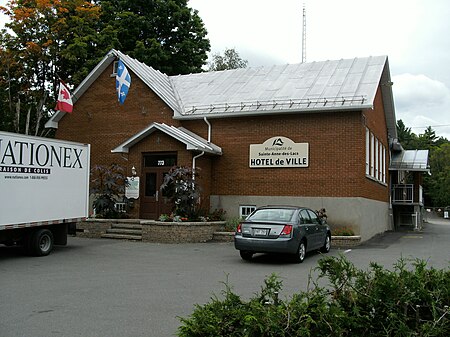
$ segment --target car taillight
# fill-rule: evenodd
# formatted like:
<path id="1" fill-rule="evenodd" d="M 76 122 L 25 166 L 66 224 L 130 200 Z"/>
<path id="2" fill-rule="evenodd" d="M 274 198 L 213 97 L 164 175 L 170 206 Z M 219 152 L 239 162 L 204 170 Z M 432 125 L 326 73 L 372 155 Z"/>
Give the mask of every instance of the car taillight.
<path id="1" fill-rule="evenodd" d="M 282 231 L 281 231 L 280 235 L 285 236 L 289 236 L 291 235 L 293 226 L 291 225 L 285 225 Z"/>
<path id="2" fill-rule="evenodd" d="M 236 230 L 237 233 L 242 233 L 242 225 L 243 224 L 239 223 Z"/>

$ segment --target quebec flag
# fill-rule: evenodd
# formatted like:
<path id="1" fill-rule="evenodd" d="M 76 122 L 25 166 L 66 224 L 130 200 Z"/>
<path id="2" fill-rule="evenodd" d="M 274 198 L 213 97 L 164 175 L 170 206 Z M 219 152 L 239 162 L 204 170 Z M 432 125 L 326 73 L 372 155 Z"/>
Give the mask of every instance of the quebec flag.
<path id="1" fill-rule="evenodd" d="M 127 69 L 121 59 L 120 61 L 119 59 L 117 67 L 116 82 L 116 89 L 118 96 L 118 101 L 122 104 L 123 104 L 125 100 L 129 90 L 129 88 L 131 84 L 131 77 Z"/>

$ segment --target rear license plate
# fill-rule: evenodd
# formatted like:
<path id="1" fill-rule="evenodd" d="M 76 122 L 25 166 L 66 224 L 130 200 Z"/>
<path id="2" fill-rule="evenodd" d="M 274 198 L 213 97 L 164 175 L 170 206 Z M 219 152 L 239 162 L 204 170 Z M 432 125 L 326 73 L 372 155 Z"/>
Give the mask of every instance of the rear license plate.
<path id="1" fill-rule="evenodd" d="M 261 229 L 258 228 L 254 229 L 254 235 L 257 236 L 267 236 L 268 234 L 268 229 Z"/>

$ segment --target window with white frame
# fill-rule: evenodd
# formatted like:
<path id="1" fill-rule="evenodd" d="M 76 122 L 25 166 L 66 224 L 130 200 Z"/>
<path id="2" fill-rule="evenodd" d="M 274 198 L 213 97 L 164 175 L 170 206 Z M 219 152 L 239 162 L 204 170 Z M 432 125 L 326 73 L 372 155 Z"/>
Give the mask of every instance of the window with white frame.
<path id="1" fill-rule="evenodd" d="M 245 218 L 253 212 L 256 208 L 256 206 L 254 205 L 241 205 L 239 208 L 239 215 L 241 218 Z"/>
<path id="2" fill-rule="evenodd" d="M 366 128 L 366 175 L 369 175 L 370 173 L 370 132 L 368 128 Z"/>
<path id="3" fill-rule="evenodd" d="M 371 134 L 371 141 L 370 152 L 371 156 L 370 167 L 370 175 L 373 176 L 374 176 L 374 160 L 375 156 L 374 145 L 375 141 L 374 143 L 375 138 L 372 132 Z"/>
<path id="4" fill-rule="evenodd" d="M 365 161 L 366 167 L 365 171 L 367 176 L 382 183 L 386 183 L 386 148 L 380 140 L 366 127 L 366 136 L 365 140 L 366 146 L 366 156 Z"/>
<path id="5" fill-rule="evenodd" d="M 379 143 L 377 138 L 375 138 L 375 175 L 374 175 L 376 179 L 379 179 Z"/>

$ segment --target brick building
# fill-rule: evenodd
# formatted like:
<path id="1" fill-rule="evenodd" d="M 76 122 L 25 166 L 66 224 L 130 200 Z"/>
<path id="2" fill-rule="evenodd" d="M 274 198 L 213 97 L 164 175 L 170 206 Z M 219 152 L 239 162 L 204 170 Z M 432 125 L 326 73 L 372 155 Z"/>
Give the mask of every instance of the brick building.
<path id="1" fill-rule="evenodd" d="M 394 228 L 394 213 L 391 201 L 391 177 L 393 173 L 390 163 L 396 141 L 396 123 L 388 59 L 384 56 L 232 70 L 175 76 L 168 76 L 116 50 L 111 50 L 73 93 L 74 113 L 56 112 L 45 126 L 57 129 L 55 137 L 91 144 L 91 165 L 117 163 L 124 167 L 130 177 L 134 166 L 139 182 L 139 198 L 135 200 L 132 212 L 134 217 L 156 219 L 160 214 L 170 212 L 170 206 L 158 191 L 164 175 L 173 165 L 201 168 L 199 180 L 202 187 L 202 204 L 211 210 L 223 208 L 231 218 L 244 215 L 255 207 L 267 204 L 294 204 L 326 209 L 331 224 L 351 227 L 365 240 L 380 232 Z M 115 89 L 116 63 L 120 58 L 131 74 L 131 86 L 124 105 L 119 104 Z"/>

